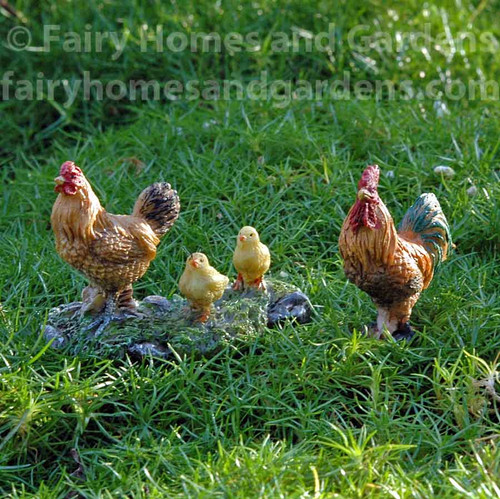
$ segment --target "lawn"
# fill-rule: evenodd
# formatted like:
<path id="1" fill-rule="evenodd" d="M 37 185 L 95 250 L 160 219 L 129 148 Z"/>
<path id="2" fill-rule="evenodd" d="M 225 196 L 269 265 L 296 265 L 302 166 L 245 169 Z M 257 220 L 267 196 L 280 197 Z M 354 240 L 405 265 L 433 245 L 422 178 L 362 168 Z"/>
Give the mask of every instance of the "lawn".
<path id="1" fill-rule="evenodd" d="M 469 91 L 478 82 L 500 81 L 498 6 L 494 1 L 440 0 L 433 3 L 362 1 L 193 2 L 38 2 L 14 0 L 0 10 L 2 82 L 10 70 L 12 83 L 1 86 L 0 191 L 0 496 L 16 498 L 55 498 L 264 497 L 497 498 L 500 494 L 500 254 L 500 107 L 494 91 L 480 99 L 459 95 L 462 81 Z M 242 225 L 255 225 L 272 254 L 271 275 L 292 281 L 310 296 L 315 308 L 312 324 L 270 330 L 249 342 L 228 347 L 207 358 L 179 353 L 168 360 L 104 359 L 86 353 L 76 357 L 46 347 L 42 332 L 50 307 L 77 299 L 86 280 L 56 255 L 50 224 L 54 179 L 65 160 L 74 160 L 84 171 L 104 205 L 113 213 L 129 213 L 141 189 L 158 180 L 168 181 L 180 192 L 182 215 L 160 245 L 157 258 L 135 288 L 136 296 L 175 294 L 188 252 L 204 251 L 217 269 L 235 279 L 231 261 L 237 232 Z M 412 343 L 374 340 L 361 335 L 362 326 L 374 320 L 376 312 L 369 298 L 345 279 L 337 241 L 343 220 L 353 202 L 360 173 L 372 162 L 383 170 L 379 192 L 397 222 L 421 192 L 435 192 L 449 221 L 456 248 L 415 307 L 411 321 L 418 334 Z M 45 86 L 38 99 L 25 99 L 26 82 L 64 79 L 73 84 L 87 73 L 106 84 L 115 80 L 197 81 L 203 89 L 231 79 L 246 86 L 266 72 L 268 92 L 260 98 L 230 95 L 230 99 L 167 94 L 155 99 L 77 97 L 70 103 L 62 85 L 51 98 Z M 160 24 L 166 40 L 169 34 L 242 33 L 243 50 L 159 51 L 152 41 Z M 45 52 L 38 51 L 46 25 L 61 25 L 60 32 L 117 32 L 128 40 L 120 56 L 112 42 L 77 53 L 59 39 Z M 302 99 L 297 88 L 314 81 L 343 81 L 342 94 Z M 8 47 L 9 33 L 18 25 L 31 31 L 31 50 L 15 51 Z M 329 50 L 309 50 L 306 41 L 330 31 Z M 361 95 L 360 86 L 385 82 L 380 95 Z M 452 167 L 456 175 L 447 177 L 433 171 L 437 165 Z M 411 40 L 412 33 L 427 33 L 433 42 Z M 288 49 L 276 45 L 288 35 Z M 428 91 L 433 81 L 442 95 Z"/>

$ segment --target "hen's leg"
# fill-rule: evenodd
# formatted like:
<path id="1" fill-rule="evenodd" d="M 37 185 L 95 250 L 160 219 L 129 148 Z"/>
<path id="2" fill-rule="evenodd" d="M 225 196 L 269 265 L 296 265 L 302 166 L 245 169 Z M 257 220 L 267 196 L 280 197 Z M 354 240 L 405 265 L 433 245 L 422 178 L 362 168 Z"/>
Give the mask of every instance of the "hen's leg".
<path id="1" fill-rule="evenodd" d="M 116 294 L 111 293 L 107 296 L 105 305 L 104 310 L 95 321 L 94 321 L 85 328 L 85 331 L 89 332 L 97 328 L 93 333 L 95 337 L 99 336 L 106 328 L 113 319 L 116 308 Z"/>
<path id="2" fill-rule="evenodd" d="M 117 294 L 116 302 L 117 308 L 121 311 L 125 312 L 125 315 L 130 315 L 134 316 L 139 315 L 137 311 L 137 303 L 133 297 L 133 289 L 131 285 L 126 288 Z"/>
<path id="3" fill-rule="evenodd" d="M 104 309 L 106 301 L 106 297 L 105 292 L 100 289 L 100 288 L 89 285 L 84 288 L 82 292 L 82 306 L 80 311 L 82 315 L 91 312 L 89 313 L 95 314 L 100 312 Z"/>

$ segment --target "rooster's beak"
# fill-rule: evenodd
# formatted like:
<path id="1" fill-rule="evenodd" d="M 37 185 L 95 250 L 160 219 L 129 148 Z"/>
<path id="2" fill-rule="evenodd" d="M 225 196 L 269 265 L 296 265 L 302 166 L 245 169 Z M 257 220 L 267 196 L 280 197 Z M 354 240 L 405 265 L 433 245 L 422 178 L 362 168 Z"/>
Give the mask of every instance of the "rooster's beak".
<path id="1" fill-rule="evenodd" d="M 56 185 L 62 185 L 66 182 L 65 181 L 64 177 L 60 176 L 59 176 L 55 178 L 54 181 Z"/>
<path id="2" fill-rule="evenodd" d="M 364 189 L 360 189 L 358 192 L 357 197 L 359 201 L 367 201 L 372 199 L 373 197 L 371 193 L 368 190 Z"/>

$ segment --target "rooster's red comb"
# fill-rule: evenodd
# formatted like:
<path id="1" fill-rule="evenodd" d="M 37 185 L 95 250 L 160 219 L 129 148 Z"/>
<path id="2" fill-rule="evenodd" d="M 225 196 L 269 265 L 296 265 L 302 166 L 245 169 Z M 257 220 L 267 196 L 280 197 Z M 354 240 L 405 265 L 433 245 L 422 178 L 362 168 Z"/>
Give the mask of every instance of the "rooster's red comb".
<path id="1" fill-rule="evenodd" d="M 364 171 L 358 184 L 358 189 L 377 189 L 380 175 L 380 171 L 378 165 L 368 165 Z"/>

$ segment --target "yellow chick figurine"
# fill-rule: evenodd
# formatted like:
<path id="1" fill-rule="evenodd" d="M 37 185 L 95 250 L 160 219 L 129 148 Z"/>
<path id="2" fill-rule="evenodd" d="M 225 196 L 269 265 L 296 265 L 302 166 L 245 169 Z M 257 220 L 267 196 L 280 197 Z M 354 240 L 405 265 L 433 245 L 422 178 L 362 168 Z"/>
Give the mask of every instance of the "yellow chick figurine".
<path id="1" fill-rule="evenodd" d="M 256 288 L 262 291 L 266 289 L 263 277 L 268 270 L 270 266 L 271 259 L 269 250 L 267 246 L 260 242 L 259 235 L 255 228 L 248 226 L 244 226 L 240 231 L 237 238 L 237 245 L 233 257 L 233 263 L 238 273 L 238 276 L 233 286 L 234 291 L 243 289 L 247 286 Z"/>
<path id="2" fill-rule="evenodd" d="M 221 298 L 229 281 L 228 277 L 219 273 L 216 269 L 210 266 L 208 259 L 205 254 L 197 252 L 190 255 L 187 260 L 185 269 L 179 281 L 179 288 L 181 292 L 187 299 L 192 309 L 201 313 L 199 320 L 201 322 L 206 322 L 210 315 L 212 303 Z"/>

